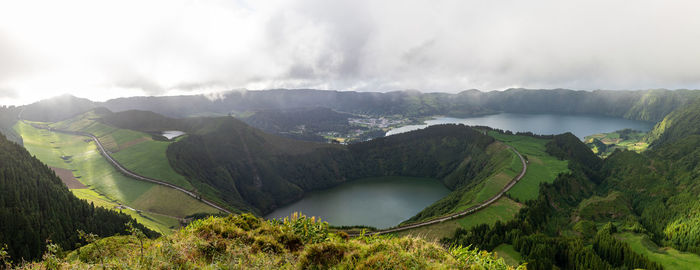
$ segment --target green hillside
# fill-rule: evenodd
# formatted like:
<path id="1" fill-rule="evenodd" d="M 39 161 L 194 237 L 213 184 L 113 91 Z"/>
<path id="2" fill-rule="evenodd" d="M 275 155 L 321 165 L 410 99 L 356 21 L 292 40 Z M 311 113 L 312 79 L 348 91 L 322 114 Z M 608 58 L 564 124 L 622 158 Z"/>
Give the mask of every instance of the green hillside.
<path id="1" fill-rule="evenodd" d="M 700 261 L 700 235 L 696 229 L 700 223 L 700 183 L 700 149 L 700 135 L 695 134 L 693 121 L 700 116 L 700 109 L 694 103 L 676 110 L 667 117 L 666 133 L 661 133 L 658 137 L 661 141 L 649 150 L 639 153 L 632 151 L 615 151 L 604 160 L 600 160 L 580 141 L 572 136 L 558 135 L 547 146 L 547 152 L 555 156 L 569 160 L 570 173 L 561 175 L 552 183 L 542 185 L 537 200 L 529 201 L 513 221 L 479 226 L 466 230 L 462 229 L 444 241 L 452 244 L 473 245 L 478 248 L 492 250 L 504 244 L 512 245 L 528 264 L 529 269 L 550 269 L 555 265 L 561 268 L 572 269 L 579 267 L 599 269 L 630 268 L 664 269 L 694 269 Z"/>
<path id="2" fill-rule="evenodd" d="M 694 101 L 674 111 L 668 115 L 652 129 L 647 136 L 646 141 L 651 144 L 652 147 L 681 139 L 689 135 L 700 135 L 700 107 L 700 97 Z"/>
<path id="3" fill-rule="evenodd" d="M 123 209 L 123 211 L 154 230 L 163 233 L 168 233 L 174 228 L 179 227 L 180 219 L 193 214 L 205 212 L 217 213 L 215 209 L 203 204 L 181 192 L 162 186 L 132 179 L 121 174 L 100 155 L 95 144 L 85 137 L 65 134 L 35 128 L 20 121 L 15 127 L 16 132 L 24 138 L 25 148 L 40 160 L 52 167 L 68 169 L 82 184 L 86 185 L 87 189 L 72 189 L 73 193 L 78 197 L 98 205 L 115 209 L 121 205 L 125 205 L 138 210 Z"/>
<path id="4" fill-rule="evenodd" d="M 168 141 L 155 140 L 153 135 L 138 131 L 120 128 L 104 124 L 100 121 L 102 116 L 110 113 L 97 110 L 88 112 L 60 122 L 50 124 L 49 127 L 61 130 L 87 132 L 97 137 L 103 145 L 119 163 L 128 169 L 141 175 L 165 181 L 189 190 L 193 189 L 192 185 L 181 175 L 175 172 L 170 165 L 165 154 L 167 147 L 172 143 Z"/>
<path id="5" fill-rule="evenodd" d="M 168 149 L 168 156 L 174 168 L 198 187 L 209 186 L 211 193 L 205 193 L 206 189 L 200 188 L 205 195 L 222 198 L 226 203 L 251 205 L 263 213 L 301 198 L 305 192 L 334 186 L 347 181 L 378 176 L 402 176 L 435 178 L 442 180 L 445 185 L 453 189 L 469 184 L 489 160 L 486 148 L 493 143 L 493 139 L 465 126 L 446 125 L 344 146 L 297 141 L 264 133 L 233 118 L 216 119 L 219 123 L 215 130 L 207 133 L 193 134 L 171 145 Z"/>
<path id="6" fill-rule="evenodd" d="M 464 247 L 445 248 L 437 244 L 414 238 L 396 238 L 368 236 L 349 239 L 346 234 L 330 232 L 327 223 L 303 216 L 296 215 L 282 221 L 267 221 L 248 215 L 241 215 L 195 221 L 187 227 L 172 235 L 151 240 L 139 238 L 137 234 L 130 236 L 119 236 L 102 239 L 71 252 L 64 257 L 50 253 L 41 262 L 25 265 L 24 269 L 65 268 L 89 269 L 98 267 L 124 269 L 401 269 L 524 269 L 524 266 L 514 267 L 492 254 Z"/>
<path id="7" fill-rule="evenodd" d="M 38 259 L 46 250 L 46 241 L 48 240 L 64 249 L 75 249 L 80 242 L 77 235 L 77 230 L 94 233 L 102 237 L 126 233 L 126 223 L 134 220 L 126 215 L 92 205 L 75 197 L 71 193 L 51 169 L 34 157 L 21 146 L 7 140 L 4 136 L 0 135 L 0 246 L 10 258 L 1 258 L 6 261 L 11 260 L 16 262 Z M 148 235 L 153 236 L 157 233 L 138 225 Z"/>

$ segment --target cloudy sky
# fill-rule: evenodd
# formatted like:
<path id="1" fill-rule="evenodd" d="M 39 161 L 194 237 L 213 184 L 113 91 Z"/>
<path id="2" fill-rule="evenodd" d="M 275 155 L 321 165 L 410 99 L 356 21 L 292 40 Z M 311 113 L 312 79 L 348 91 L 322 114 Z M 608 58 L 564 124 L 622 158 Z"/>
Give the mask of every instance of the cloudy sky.
<path id="1" fill-rule="evenodd" d="M 700 88 L 700 1 L 563 1 L 559 0 L 545 1 L 363 1 L 294 0 L 286 1 L 181 1 L 177 0 L 137 1 L 64 0 L 60 1 L 0 0 L 0 104 L 24 103 L 64 93 L 100 100 L 121 96 L 202 93 L 232 89 L 307 88 L 368 91 L 411 90 L 453 92 L 467 89 L 498 90 L 511 87 L 598 89 Z"/>

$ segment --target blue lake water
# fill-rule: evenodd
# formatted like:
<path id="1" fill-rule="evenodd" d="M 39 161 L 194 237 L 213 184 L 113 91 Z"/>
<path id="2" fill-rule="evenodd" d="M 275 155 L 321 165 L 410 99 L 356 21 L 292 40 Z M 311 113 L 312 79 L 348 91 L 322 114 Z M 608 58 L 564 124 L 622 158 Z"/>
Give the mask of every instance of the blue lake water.
<path id="1" fill-rule="evenodd" d="M 472 126 L 476 125 L 485 126 L 516 132 L 532 132 L 536 134 L 558 134 L 570 132 L 582 139 L 586 136 L 598 133 L 610 132 L 622 129 L 629 128 L 646 132 L 653 128 L 654 123 L 613 117 L 586 115 L 531 114 L 530 114 L 503 113 L 498 114 L 467 118 L 435 117 L 434 119 L 425 121 L 423 125 L 411 125 L 389 130 L 386 134 L 387 136 L 423 128 L 433 125 L 444 124 L 463 124 Z"/>

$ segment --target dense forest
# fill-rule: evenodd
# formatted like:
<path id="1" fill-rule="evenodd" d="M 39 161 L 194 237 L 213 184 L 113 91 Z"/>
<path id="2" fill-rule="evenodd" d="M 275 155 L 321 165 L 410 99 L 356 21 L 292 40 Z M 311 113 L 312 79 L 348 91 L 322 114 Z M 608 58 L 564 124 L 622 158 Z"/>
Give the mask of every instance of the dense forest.
<path id="1" fill-rule="evenodd" d="M 662 134 L 652 150 L 641 153 L 630 151 L 616 151 L 604 160 L 599 159 L 580 141 L 565 135 L 557 135 L 547 146 L 547 151 L 552 155 L 570 160 L 571 173 L 561 175 L 551 184 L 543 184 L 538 199 L 529 201 L 514 220 L 504 223 L 498 222 L 493 226 L 483 225 L 467 230 L 461 229 L 451 238 L 442 240 L 449 244 L 472 245 L 484 249 L 492 249 L 501 244 L 511 244 L 527 260 L 529 269 L 551 269 L 554 265 L 567 269 L 658 269 L 662 267 L 642 255 L 632 252 L 629 246 L 616 237 L 616 233 L 625 232 L 645 235 L 657 244 L 700 254 L 700 234 L 696 229 L 700 223 L 700 205 L 697 199 L 700 194 L 700 136 L 695 126 L 685 126 L 699 119 L 700 113 L 696 103 L 689 103 L 664 119 L 670 125 L 658 125 L 652 133 Z"/>
<path id="2" fill-rule="evenodd" d="M 102 237 L 118 234 L 128 234 L 126 224 L 130 222 L 137 223 L 134 219 L 126 215 L 89 204 L 75 197 L 49 167 L 30 155 L 22 146 L 7 140 L 4 136 L 0 135 L 0 247 L 6 246 L 6 250 L 11 259 L 18 263 L 24 260 L 33 260 L 39 258 L 46 250 L 47 240 L 63 249 L 68 250 L 76 248 L 81 242 L 78 236 L 78 230 L 95 234 Z M 138 224 L 137 227 L 149 236 L 155 236 L 158 234 Z"/>

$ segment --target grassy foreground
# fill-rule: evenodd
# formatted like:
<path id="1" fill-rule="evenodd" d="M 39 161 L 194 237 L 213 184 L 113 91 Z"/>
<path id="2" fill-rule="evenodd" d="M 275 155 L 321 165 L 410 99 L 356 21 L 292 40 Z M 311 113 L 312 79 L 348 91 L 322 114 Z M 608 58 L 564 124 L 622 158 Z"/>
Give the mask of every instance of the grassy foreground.
<path id="1" fill-rule="evenodd" d="M 346 234 L 329 232 L 327 223 L 300 215 L 294 215 L 281 221 L 268 221 L 246 214 L 235 216 L 198 220 L 176 233 L 156 239 L 146 239 L 135 232 L 130 236 L 118 236 L 101 239 L 67 254 L 55 250 L 46 254 L 43 261 L 25 265 L 23 269 L 36 269 L 73 268 L 84 269 L 102 267 L 113 269 L 326 269 L 330 268 L 341 269 L 524 269 L 524 266 L 514 267 L 487 252 L 461 247 L 446 249 L 439 245 L 421 239 L 405 237 L 400 238 L 367 236 L 350 239 Z"/>

